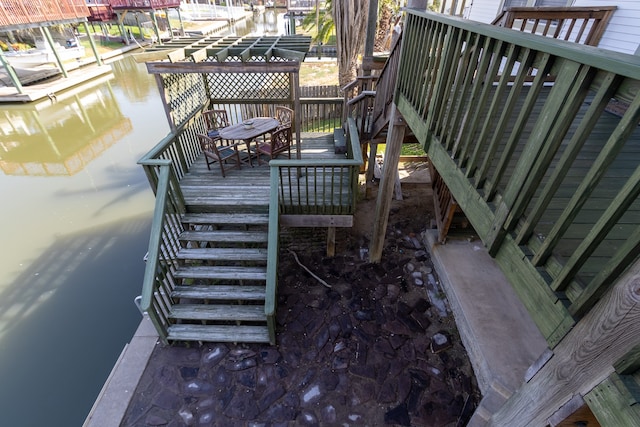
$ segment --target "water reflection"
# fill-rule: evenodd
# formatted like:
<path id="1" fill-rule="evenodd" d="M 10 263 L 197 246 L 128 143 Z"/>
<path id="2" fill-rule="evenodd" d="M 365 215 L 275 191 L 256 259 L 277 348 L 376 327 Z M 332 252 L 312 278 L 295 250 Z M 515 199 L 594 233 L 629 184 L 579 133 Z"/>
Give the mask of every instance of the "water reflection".
<path id="1" fill-rule="evenodd" d="M 0 213 L 0 260 L 0 405 L 0 426 L 80 426 L 124 346 L 141 320 L 132 299 L 140 293 L 144 268 L 143 257 L 147 249 L 154 198 L 142 169 L 136 162 L 168 133 L 169 129 L 154 78 L 146 72 L 146 66 L 127 58 L 111 64 L 113 74 L 57 95 L 57 100 L 25 105 L 3 105 L 0 117 L 0 189 L 3 203 Z M 236 23 L 238 35 L 252 33 L 283 34 L 281 19 L 271 10 L 253 20 Z"/>
<path id="2" fill-rule="evenodd" d="M 72 175 L 82 170 L 89 163 L 132 131 L 132 124 L 129 118 L 123 116 L 110 83 L 114 76 L 110 75 L 58 95 L 55 101 L 44 101 L 37 104 L 7 109 L 0 118 L 0 127 L 3 137 L 0 143 L 0 168 L 6 175 Z"/>
<path id="3" fill-rule="evenodd" d="M 283 17 L 285 13 L 279 13 L 273 10 L 267 10 L 261 13 L 254 13 L 253 18 L 254 19 L 238 21 L 233 25 L 232 30 L 236 35 L 241 37 L 247 35 L 262 35 L 273 36 L 285 34 L 284 21 Z"/>
<path id="4" fill-rule="evenodd" d="M 140 292 L 154 200 L 143 171 L 136 161 L 167 134 L 169 130 L 153 77 L 147 74 L 145 65 L 126 58 L 112 64 L 112 74 L 58 94 L 56 99 L 31 104 L 3 106 L 0 116 L 0 190 L 3 202 L 0 218 L 2 268 L 0 274 L 0 425 L 17 426 L 74 426 L 82 424 L 118 356 L 138 325 L 141 316 L 132 301 Z"/>

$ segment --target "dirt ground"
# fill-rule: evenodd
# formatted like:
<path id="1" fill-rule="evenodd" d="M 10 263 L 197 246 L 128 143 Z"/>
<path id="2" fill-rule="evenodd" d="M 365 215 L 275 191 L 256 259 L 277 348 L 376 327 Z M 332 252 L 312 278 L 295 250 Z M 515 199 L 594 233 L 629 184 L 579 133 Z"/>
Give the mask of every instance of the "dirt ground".
<path id="1" fill-rule="evenodd" d="M 376 426 L 461 427 L 467 424 L 481 397 L 472 369 L 421 234 L 430 226 L 433 213 L 430 186 L 425 170 L 414 163 L 403 172 L 402 199 L 392 201 L 381 263 L 368 263 L 368 251 L 375 215 L 377 184 L 370 185 L 370 196 L 360 199 L 354 228 L 336 230 L 336 256 L 326 257 L 326 229 L 302 229 L 283 230 L 279 265 L 276 327 L 278 345 L 240 344 L 209 344 L 201 346 L 173 346 L 157 348 L 140 382 L 122 426 L 174 425 L 239 426 Z"/>

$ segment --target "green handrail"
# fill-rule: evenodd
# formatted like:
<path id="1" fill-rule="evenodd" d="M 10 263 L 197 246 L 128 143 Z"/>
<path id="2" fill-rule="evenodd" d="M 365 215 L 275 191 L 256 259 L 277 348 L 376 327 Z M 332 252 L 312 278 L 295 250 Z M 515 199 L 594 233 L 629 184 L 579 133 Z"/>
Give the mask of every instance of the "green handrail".
<path id="1" fill-rule="evenodd" d="M 347 125 L 349 133 L 347 154 L 349 159 L 309 160 L 300 159 L 290 160 L 271 160 L 270 165 L 270 186 L 272 190 L 270 194 L 269 207 L 268 255 L 267 268 L 265 308 L 271 343 L 275 344 L 276 337 L 275 326 L 275 320 L 277 296 L 277 283 L 279 240 L 279 218 L 281 213 L 287 209 L 282 204 L 286 201 L 281 198 L 282 169 L 297 170 L 319 168 L 332 168 L 343 167 L 349 169 L 347 186 L 350 196 L 349 200 L 340 198 L 340 202 L 344 201 L 345 208 L 339 207 L 339 213 L 346 213 L 353 214 L 356 207 L 359 172 L 363 159 L 355 120 L 349 117 Z M 327 212 L 328 215 L 335 212 Z"/>
<path id="2" fill-rule="evenodd" d="M 585 315 L 636 257 L 640 242 L 640 223 L 632 218 L 640 207 L 638 177 L 633 161 L 640 139 L 640 57 L 423 11 L 408 9 L 394 102 L 491 255 L 495 256 L 551 347 L 558 343 L 580 317 Z M 620 108 L 611 112 L 613 98 Z"/>

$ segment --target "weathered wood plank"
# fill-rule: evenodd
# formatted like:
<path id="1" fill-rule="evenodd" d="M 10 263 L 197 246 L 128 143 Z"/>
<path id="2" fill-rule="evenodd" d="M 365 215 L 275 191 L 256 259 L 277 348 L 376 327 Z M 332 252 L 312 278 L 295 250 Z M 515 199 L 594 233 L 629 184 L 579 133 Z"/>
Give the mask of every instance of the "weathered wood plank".
<path id="1" fill-rule="evenodd" d="M 267 241 L 267 231 L 232 231 L 216 230 L 214 231 L 186 231 L 180 234 L 179 239 L 185 241 L 212 242 L 224 242 L 245 243 L 250 242 L 263 243 Z"/>
<path id="2" fill-rule="evenodd" d="M 226 305 L 204 304 L 183 304 L 179 305 L 174 305 L 169 316 L 174 319 L 200 320 L 217 321 L 266 321 L 263 305 Z"/>
<path id="3" fill-rule="evenodd" d="M 353 215 L 292 215 L 282 214 L 280 217 L 280 225 L 287 227 L 353 227 Z"/>
<path id="4" fill-rule="evenodd" d="M 640 264 L 636 263 L 615 286 L 567 335 L 554 349 L 554 355 L 544 367 L 527 383 L 523 385 L 491 419 L 490 426 L 506 426 L 515 427 L 529 425 L 545 425 L 548 418 L 575 394 L 585 395 L 606 379 L 613 370 L 612 365 L 640 343 Z M 634 425 L 634 424 L 613 424 L 612 425 Z"/>
<path id="5" fill-rule="evenodd" d="M 259 225 L 263 225 L 268 224 L 268 214 L 245 213 L 235 214 L 203 213 L 190 213 L 183 215 L 182 222 L 188 224 L 203 224 L 207 225 L 212 224 L 236 224 Z"/>
<path id="6" fill-rule="evenodd" d="M 179 325 L 173 325 L 169 326 L 167 339 L 178 341 L 196 341 L 219 342 L 249 342 L 266 343 L 270 342 L 269 333 L 267 327 L 241 325 L 237 326 L 219 325 L 192 325 L 183 324 Z"/>
<path id="7" fill-rule="evenodd" d="M 603 426 L 636 426 L 640 425 L 640 404 L 630 404 L 629 401 L 636 401 L 629 391 L 620 380 L 618 375 L 614 373 L 608 378 L 604 380 L 599 384 L 584 397 L 599 422 Z"/>
<path id="8" fill-rule="evenodd" d="M 183 298 L 207 300 L 255 300 L 260 301 L 265 299 L 265 286 L 239 286 L 217 285 L 202 285 L 198 286 L 194 285 L 192 286 L 177 286 L 171 294 L 172 298 Z"/>
<path id="9" fill-rule="evenodd" d="M 226 248 L 204 248 L 202 249 L 182 249 L 177 253 L 177 258 L 183 260 L 207 260 L 238 261 L 246 260 L 247 261 L 266 261 L 267 257 L 267 253 L 266 249 L 256 248 L 244 248 L 240 249 Z"/>
<path id="10" fill-rule="evenodd" d="M 207 266 L 180 266 L 173 275 L 177 278 L 191 278 L 200 279 L 223 280 L 266 280 L 266 271 L 265 267 L 224 266 L 225 267 Z"/>

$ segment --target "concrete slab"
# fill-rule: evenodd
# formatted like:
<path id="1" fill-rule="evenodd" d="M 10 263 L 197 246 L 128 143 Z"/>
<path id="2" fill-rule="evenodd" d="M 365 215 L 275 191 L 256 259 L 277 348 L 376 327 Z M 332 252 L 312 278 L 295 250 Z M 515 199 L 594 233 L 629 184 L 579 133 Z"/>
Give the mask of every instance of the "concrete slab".
<path id="1" fill-rule="evenodd" d="M 462 341 L 469 355 L 483 399 L 477 411 L 474 425 L 483 425 L 493 412 L 524 382 L 526 371 L 547 348 L 547 344 L 495 261 L 490 257 L 481 241 L 451 237 L 444 245 L 437 243 L 437 230 L 428 230 L 423 235 L 424 242 L 430 253 L 455 318 Z"/>
<path id="2" fill-rule="evenodd" d="M 130 343 L 126 345 L 84 423 L 82 427 L 107 427 L 120 425 L 142 375 L 147 365 L 152 353 L 158 342 L 158 335 L 150 320 L 145 314 Z"/>

